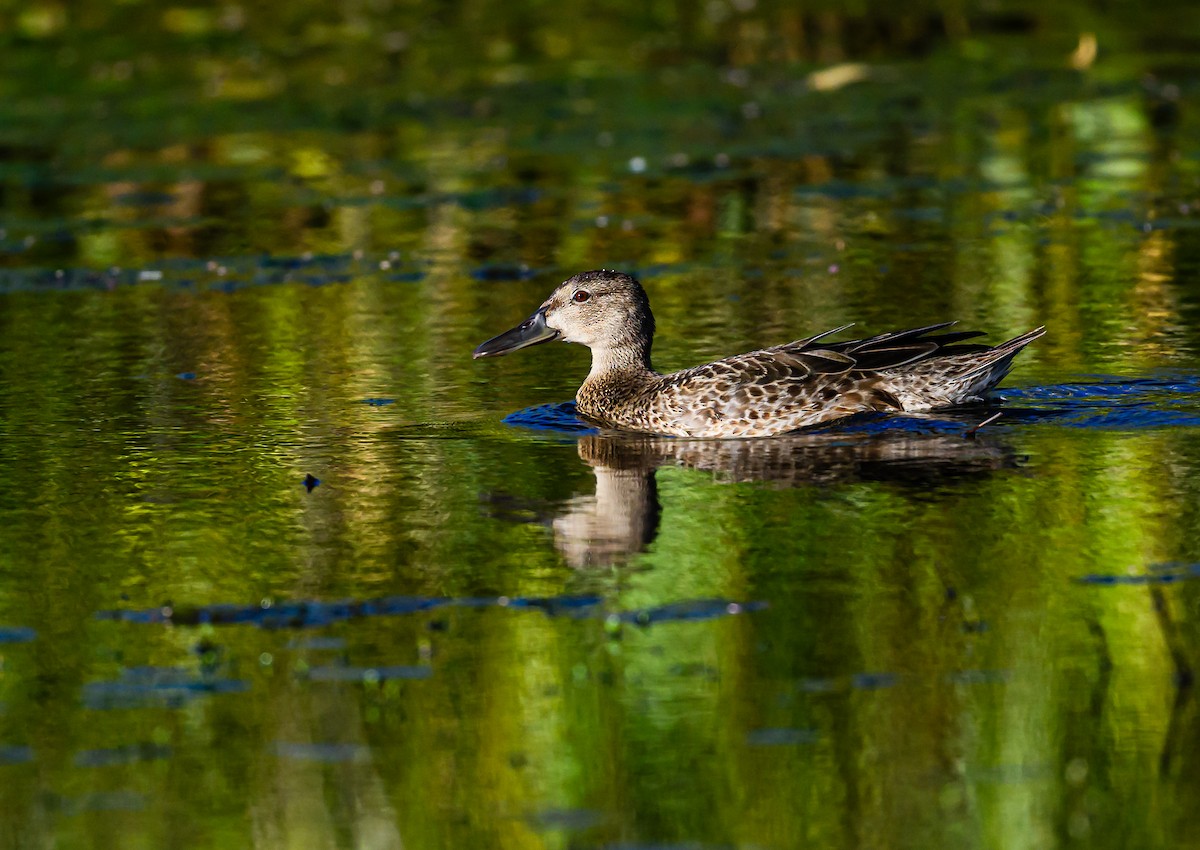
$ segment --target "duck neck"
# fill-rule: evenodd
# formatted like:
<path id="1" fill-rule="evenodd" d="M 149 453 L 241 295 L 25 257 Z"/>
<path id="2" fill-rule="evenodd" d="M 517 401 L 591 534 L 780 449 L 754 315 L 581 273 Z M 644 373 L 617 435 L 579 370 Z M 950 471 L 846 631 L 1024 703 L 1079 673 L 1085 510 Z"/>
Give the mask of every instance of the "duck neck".
<path id="1" fill-rule="evenodd" d="M 587 381 L 614 380 L 625 381 L 654 375 L 650 360 L 649 346 L 633 344 L 592 349 L 592 364 Z"/>
<path id="2" fill-rule="evenodd" d="M 583 408 L 594 413 L 602 413 L 643 392 L 651 379 L 658 376 L 651 367 L 649 346 L 622 345 L 612 347 L 592 349 L 592 367 L 577 395 L 577 400 Z"/>

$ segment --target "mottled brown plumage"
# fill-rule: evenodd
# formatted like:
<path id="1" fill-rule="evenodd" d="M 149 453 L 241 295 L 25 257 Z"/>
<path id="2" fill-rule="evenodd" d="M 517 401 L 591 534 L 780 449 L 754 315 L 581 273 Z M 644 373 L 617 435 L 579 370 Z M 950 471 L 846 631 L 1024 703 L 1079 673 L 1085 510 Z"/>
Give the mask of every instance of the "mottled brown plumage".
<path id="1" fill-rule="evenodd" d="M 823 341 L 849 325 L 779 346 L 738 355 L 665 375 L 653 371 L 650 354 L 655 326 L 646 292 L 633 277 L 613 271 L 593 271 L 575 275 L 560 285 L 530 318 L 520 326 L 478 346 L 474 357 L 494 356 L 557 338 L 590 347 L 593 367 L 576 395 L 578 412 L 607 426 L 643 432 L 703 438 L 756 437 L 776 435 L 866 411 L 916 412 L 983 401 L 1009 370 L 1014 355 L 1045 332 L 1041 327 L 995 347 L 963 342 L 981 335 L 978 331 L 941 333 L 951 322 L 850 341 Z"/>

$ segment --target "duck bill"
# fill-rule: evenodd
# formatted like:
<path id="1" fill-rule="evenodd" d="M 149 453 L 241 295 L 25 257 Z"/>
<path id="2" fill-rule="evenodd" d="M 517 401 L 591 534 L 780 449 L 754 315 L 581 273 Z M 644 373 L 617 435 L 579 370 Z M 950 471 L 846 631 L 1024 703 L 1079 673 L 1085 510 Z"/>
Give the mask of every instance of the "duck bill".
<path id="1" fill-rule="evenodd" d="M 480 344 L 473 353 L 473 359 L 492 356 L 500 356 L 521 349 L 556 339 L 559 335 L 558 331 L 547 326 L 544 311 L 539 310 L 518 326 Z"/>

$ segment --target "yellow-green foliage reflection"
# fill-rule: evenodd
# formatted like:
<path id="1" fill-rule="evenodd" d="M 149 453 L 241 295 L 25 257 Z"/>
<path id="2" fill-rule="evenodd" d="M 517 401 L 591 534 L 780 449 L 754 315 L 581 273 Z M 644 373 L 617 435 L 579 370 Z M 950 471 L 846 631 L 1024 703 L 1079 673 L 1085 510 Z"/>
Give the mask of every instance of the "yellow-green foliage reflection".
<path id="1" fill-rule="evenodd" d="M 591 4 L 336 2 L 0 2 L 0 846 L 111 847 L 1181 847 L 1196 844 L 1196 704 L 1192 689 L 1200 504 L 1196 350 L 1200 341 L 1196 9 L 1045 4 L 659 2 Z M 855 436 L 744 449 L 511 427 L 500 420 L 517 409 L 569 399 L 586 369 L 586 352 L 557 345 L 473 363 L 472 347 L 527 315 L 565 275 L 599 265 L 633 270 L 646 282 L 659 324 L 654 358 L 664 370 L 858 321 L 861 333 L 956 318 L 997 338 L 1046 322 L 1051 332 L 1019 361 L 1012 383 L 1041 385 L 970 442 L 951 426 L 926 423 L 894 443 Z"/>

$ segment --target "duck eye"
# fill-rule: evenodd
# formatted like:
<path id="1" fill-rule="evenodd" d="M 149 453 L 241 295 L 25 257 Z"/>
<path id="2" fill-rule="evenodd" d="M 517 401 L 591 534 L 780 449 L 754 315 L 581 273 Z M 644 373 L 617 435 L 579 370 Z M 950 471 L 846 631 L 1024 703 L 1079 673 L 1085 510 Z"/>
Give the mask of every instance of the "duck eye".
<path id="1" fill-rule="evenodd" d="M 577 303 L 584 303 L 590 299 L 591 295 L 587 290 L 577 290 L 573 296 L 573 300 Z"/>

